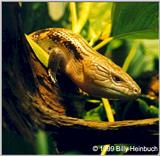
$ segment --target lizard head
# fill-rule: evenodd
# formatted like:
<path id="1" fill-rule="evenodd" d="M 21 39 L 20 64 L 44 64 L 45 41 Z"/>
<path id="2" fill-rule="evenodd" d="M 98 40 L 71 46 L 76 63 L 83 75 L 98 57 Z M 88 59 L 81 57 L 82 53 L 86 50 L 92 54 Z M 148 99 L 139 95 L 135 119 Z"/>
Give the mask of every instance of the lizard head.
<path id="1" fill-rule="evenodd" d="M 106 97 L 110 99 L 123 99 L 136 98 L 141 94 L 141 90 L 140 88 L 134 80 L 120 67 L 114 63 L 110 60 L 100 54 L 97 54 L 97 56 L 93 58 L 89 61 L 85 63 L 84 72 L 84 81 L 89 81 L 84 84 L 89 84 L 83 89 L 87 92 L 93 95 L 104 97 Z"/>

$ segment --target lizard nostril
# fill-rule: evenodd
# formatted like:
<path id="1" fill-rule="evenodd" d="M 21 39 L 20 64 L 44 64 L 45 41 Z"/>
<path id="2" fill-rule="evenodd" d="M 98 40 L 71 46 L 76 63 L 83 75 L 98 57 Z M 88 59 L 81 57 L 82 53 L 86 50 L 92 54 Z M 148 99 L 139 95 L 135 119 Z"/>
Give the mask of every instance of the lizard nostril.
<path id="1" fill-rule="evenodd" d="M 139 91 L 136 89 L 134 89 L 134 92 L 137 93 Z"/>
<path id="2" fill-rule="evenodd" d="M 134 89 L 134 93 L 139 94 L 140 94 L 140 90 L 136 88 Z"/>

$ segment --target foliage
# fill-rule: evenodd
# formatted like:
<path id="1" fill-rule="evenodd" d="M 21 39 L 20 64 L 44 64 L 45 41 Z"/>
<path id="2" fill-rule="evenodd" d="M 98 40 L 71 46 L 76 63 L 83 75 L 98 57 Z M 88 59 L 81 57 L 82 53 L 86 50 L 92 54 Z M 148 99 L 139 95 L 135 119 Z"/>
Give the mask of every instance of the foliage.
<path id="1" fill-rule="evenodd" d="M 144 2 L 136 3 L 130 3 L 124 2 L 126 3 L 115 3 L 113 8 L 112 17 L 112 35 L 118 38 L 133 38 L 138 39 L 136 38 L 144 39 L 148 38 L 153 39 L 158 38 L 158 4 L 156 3 L 142 3 Z"/>
<path id="2" fill-rule="evenodd" d="M 23 19 L 23 26 L 25 33 L 29 33 L 39 29 L 50 27 L 62 27 L 70 29 L 81 34 L 89 43 L 91 45 L 101 53 L 105 55 L 121 66 L 127 63 L 127 68 L 125 65 L 125 70 L 138 82 L 142 90 L 144 97 L 140 97 L 138 100 L 130 101 L 109 101 L 111 105 L 115 120 L 138 119 L 153 117 L 158 117 L 158 98 L 149 98 L 147 88 L 142 84 L 149 83 L 148 79 L 151 80 L 152 76 L 147 76 L 149 72 L 158 74 L 158 69 L 156 66 L 156 62 L 158 59 L 158 40 L 157 42 L 158 34 L 158 3 L 154 2 L 150 3 L 142 2 L 121 3 L 103 2 L 83 2 L 72 3 L 72 7 L 69 2 L 65 2 L 65 8 L 61 18 L 57 20 L 53 20 L 48 13 L 48 8 L 47 3 L 36 3 L 38 2 L 30 3 L 24 2 L 21 7 L 21 11 Z M 85 111 L 84 119 L 91 120 L 106 121 L 105 112 L 102 104 L 102 100 L 95 100 L 90 96 L 86 101 L 85 107 L 90 109 L 83 110 Z M 145 83 L 140 77 L 146 73 L 146 78 Z M 53 13 L 56 17 L 56 13 L 53 7 Z M 127 57 L 130 53 L 130 57 L 128 60 Z M 64 3 L 63 1 L 58 3 Z"/>

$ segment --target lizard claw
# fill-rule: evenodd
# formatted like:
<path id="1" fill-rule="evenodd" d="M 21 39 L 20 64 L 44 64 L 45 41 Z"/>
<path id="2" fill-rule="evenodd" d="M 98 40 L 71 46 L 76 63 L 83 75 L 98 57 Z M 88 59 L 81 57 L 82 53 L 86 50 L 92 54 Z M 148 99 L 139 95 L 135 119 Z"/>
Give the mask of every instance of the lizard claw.
<path id="1" fill-rule="evenodd" d="M 50 70 L 49 68 L 48 73 L 51 79 L 54 84 L 57 84 L 56 74 L 55 73 L 51 71 L 51 68 Z"/>

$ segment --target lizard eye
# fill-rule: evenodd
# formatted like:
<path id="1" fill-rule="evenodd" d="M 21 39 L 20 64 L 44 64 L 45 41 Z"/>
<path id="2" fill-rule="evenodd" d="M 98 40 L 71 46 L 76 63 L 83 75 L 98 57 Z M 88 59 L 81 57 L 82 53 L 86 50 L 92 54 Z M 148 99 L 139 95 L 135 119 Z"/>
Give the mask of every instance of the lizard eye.
<path id="1" fill-rule="evenodd" d="M 114 76 L 112 77 L 113 81 L 117 82 L 121 82 L 122 81 L 118 76 Z"/>

